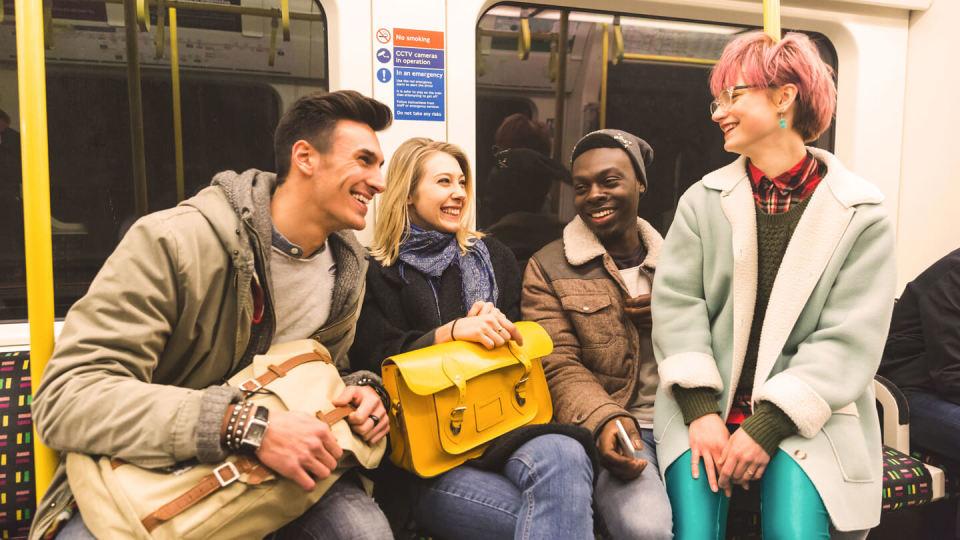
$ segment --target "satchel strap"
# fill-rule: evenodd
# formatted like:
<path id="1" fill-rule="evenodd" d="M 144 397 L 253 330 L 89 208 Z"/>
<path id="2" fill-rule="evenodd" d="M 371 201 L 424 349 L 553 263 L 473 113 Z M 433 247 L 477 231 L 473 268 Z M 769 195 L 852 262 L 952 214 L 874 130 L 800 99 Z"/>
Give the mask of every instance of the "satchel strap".
<path id="1" fill-rule="evenodd" d="M 258 377 L 249 379 L 240 384 L 239 388 L 244 391 L 253 393 L 259 390 L 275 380 L 283 377 L 291 370 L 303 364 L 314 361 L 321 361 L 330 364 L 334 363 L 328 353 L 320 354 L 316 352 L 311 352 L 292 357 L 287 360 L 278 366 L 273 364 L 269 365 L 266 372 Z"/>
<path id="2" fill-rule="evenodd" d="M 240 456 L 234 462 L 226 461 L 215 468 L 212 473 L 202 478 L 199 483 L 189 490 L 144 518 L 141 522 L 148 532 L 152 531 L 163 523 L 175 517 L 209 495 L 235 482 L 244 474 L 255 479 L 254 484 L 260 483 L 269 474 L 269 470 L 255 459 L 247 456 Z M 347 417 L 355 408 L 350 405 L 345 405 L 337 408 L 327 413 L 317 412 L 315 417 L 331 425 Z"/>

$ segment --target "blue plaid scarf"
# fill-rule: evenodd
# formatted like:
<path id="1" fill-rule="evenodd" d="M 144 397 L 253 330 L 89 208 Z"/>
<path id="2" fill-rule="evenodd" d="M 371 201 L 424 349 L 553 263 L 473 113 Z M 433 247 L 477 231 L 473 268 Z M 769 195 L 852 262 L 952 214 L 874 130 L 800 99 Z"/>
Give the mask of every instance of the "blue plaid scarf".
<path id="1" fill-rule="evenodd" d="M 455 235 L 432 230 L 426 230 L 412 224 L 401 244 L 399 256 L 399 272 L 403 279 L 404 267 L 408 265 L 430 278 L 433 287 L 433 280 L 438 279 L 451 264 L 459 265 L 462 277 L 462 299 L 466 311 L 477 301 L 497 302 L 498 292 L 488 249 L 482 241 L 475 241 L 465 255 L 461 255 Z M 434 290 L 435 300 L 439 301 Z"/>

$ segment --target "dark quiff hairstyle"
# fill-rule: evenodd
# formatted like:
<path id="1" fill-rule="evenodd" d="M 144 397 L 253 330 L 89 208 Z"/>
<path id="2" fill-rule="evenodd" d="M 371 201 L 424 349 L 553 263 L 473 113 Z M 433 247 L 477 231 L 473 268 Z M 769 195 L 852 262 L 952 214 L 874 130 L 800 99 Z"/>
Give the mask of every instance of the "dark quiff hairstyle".
<path id="1" fill-rule="evenodd" d="M 323 153 L 328 151 L 332 142 L 331 134 L 339 120 L 350 120 L 365 124 L 375 131 L 380 131 L 389 127 L 392 122 L 392 113 L 387 105 L 352 90 L 345 90 L 327 93 L 317 92 L 299 98 L 280 120 L 274 134 L 274 146 L 278 184 L 285 180 L 289 172 L 292 147 L 298 140 L 306 140 L 319 152 Z"/>

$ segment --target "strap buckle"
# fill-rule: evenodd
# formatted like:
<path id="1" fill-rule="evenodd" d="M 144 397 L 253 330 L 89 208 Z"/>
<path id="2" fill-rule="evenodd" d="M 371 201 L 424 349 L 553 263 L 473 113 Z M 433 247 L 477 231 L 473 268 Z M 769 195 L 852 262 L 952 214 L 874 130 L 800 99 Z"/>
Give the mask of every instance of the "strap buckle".
<path id="1" fill-rule="evenodd" d="M 466 411 L 466 406 L 458 406 L 451 410 L 450 417 L 450 430 L 453 435 L 459 435 L 461 431 L 463 422 L 464 414 Z"/>
<path id="2" fill-rule="evenodd" d="M 240 389 L 246 392 L 255 393 L 262 389 L 263 385 L 255 378 L 250 378 L 245 381 L 239 385 Z M 252 389 L 247 387 L 248 383 L 254 385 Z"/>
<path id="3" fill-rule="evenodd" d="M 514 395 L 515 399 L 519 406 L 524 406 L 526 402 L 526 384 L 528 380 L 528 376 L 524 376 L 515 384 L 514 389 Z"/>
<path id="4" fill-rule="evenodd" d="M 240 478 L 240 473 L 235 464 L 232 462 L 227 461 L 214 469 L 213 473 L 221 487 L 226 487 Z M 225 478 L 222 471 L 226 468 L 232 475 L 233 477 Z"/>

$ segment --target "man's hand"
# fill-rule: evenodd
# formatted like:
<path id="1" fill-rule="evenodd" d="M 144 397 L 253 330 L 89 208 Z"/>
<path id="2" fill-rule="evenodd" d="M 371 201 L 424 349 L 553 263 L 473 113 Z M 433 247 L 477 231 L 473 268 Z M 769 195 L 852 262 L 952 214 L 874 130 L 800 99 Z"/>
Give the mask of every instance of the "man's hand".
<path id="1" fill-rule="evenodd" d="M 374 444 L 380 441 L 387 433 L 389 429 L 389 421 L 382 401 L 374 389 L 368 386 L 349 386 L 338 397 L 331 401 L 337 407 L 352 404 L 357 408 L 346 418 L 352 430 L 368 444 Z"/>
<path id="2" fill-rule="evenodd" d="M 699 479 L 699 460 L 703 459 L 708 482 L 712 491 L 716 493 L 719 488 L 717 477 L 719 468 L 723 463 L 722 458 L 723 452 L 729 438 L 729 433 L 719 414 L 713 413 L 695 419 L 689 426 L 689 438 L 691 450 L 691 462 L 692 478 Z"/>
<path id="3" fill-rule="evenodd" d="M 624 306 L 624 310 L 626 314 L 634 323 L 639 330 L 650 330 L 652 326 L 652 320 L 650 302 L 651 296 L 648 294 L 627 299 Z"/>
<path id="4" fill-rule="evenodd" d="M 332 432 L 329 425 L 304 412 L 292 412 L 273 410 L 270 415 L 268 427 L 256 455 L 263 464 L 279 474 L 294 481 L 306 491 L 312 490 L 316 484 L 315 479 L 325 479 L 337 468 L 337 463 L 343 453 Z"/>
<path id="5" fill-rule="evenodd" d="M 617 437 L 618 428 L 615 421 L 619 418 L 636 450 L 640 450 L 644 447 L 641 437 L 637 429 L 634 419 L 628 416 L 623 416 L 609 419 L 601 429 L 596 442 L 601 463 L 612 474 L 622 480 L 632 480 L 638 477 L 647 465 L 647 461 L 630 455 L 627 449 L 622 448 Z"/>
<path id="6" fill-rule="evenodd" d="M 719 476 L 719 486 L 729 494 L 732 488 L 732 484 L 737 484 L 747 488 L 749 482 L 759 480 L 764 473 L 766 467 L 770 460 L 770 456 L 766 452 L 751 436 L 739 428 L 727 441 L 720 459 L 722 466 Z"/>

